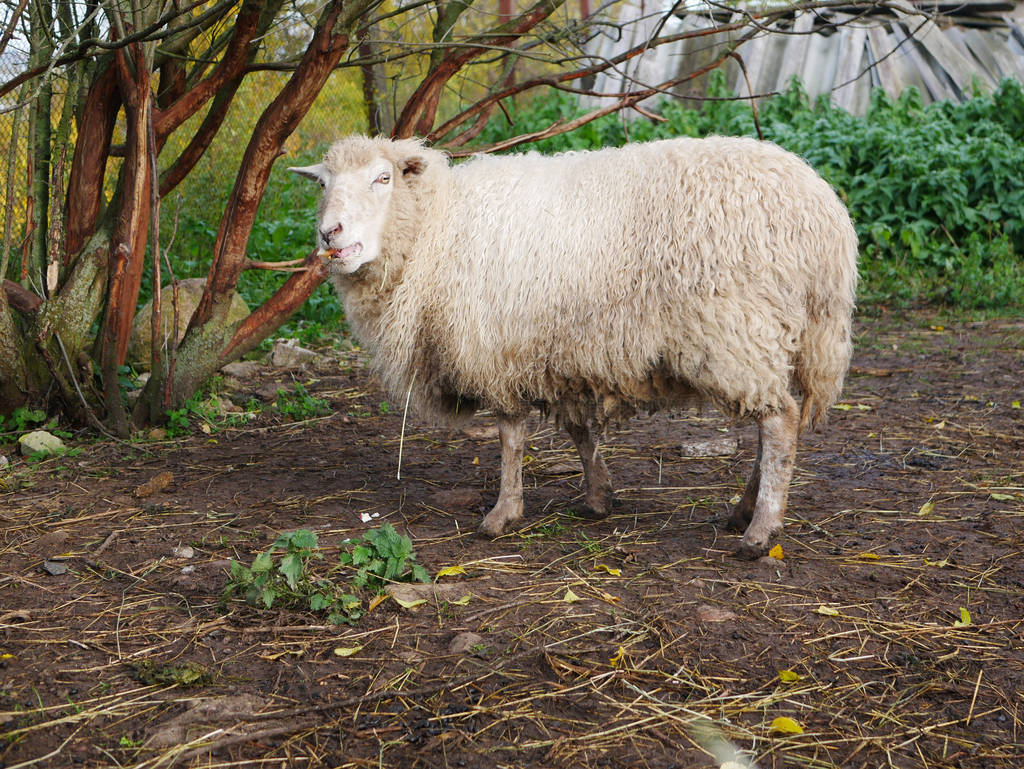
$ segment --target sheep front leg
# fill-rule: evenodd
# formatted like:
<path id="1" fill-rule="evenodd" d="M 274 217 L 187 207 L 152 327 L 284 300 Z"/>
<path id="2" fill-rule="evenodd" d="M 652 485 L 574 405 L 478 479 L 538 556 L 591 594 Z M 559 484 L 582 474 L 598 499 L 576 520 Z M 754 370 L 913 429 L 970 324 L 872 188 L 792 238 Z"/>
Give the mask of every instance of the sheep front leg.
<path id="1" fill-rule="evenodd" d="M 487 536 L 494 538 L 502 535 L 510 525 L 522 519 L 523 511 L 522 465 L 525 437 L 525 418 L 500 417 L 498 421 L 502 463 L 499 497 L 495 505 L 480 524 L 480 531 Z"/>
<path id="2" fill-rule="evenodd" d="M 602 518 L 608 515 L 614 502 L 614 497 L 609 473 L 590 430 L 588 424 L 576 424 L 567 422 L 563 425 L 572 440 L 580 456 L 584 474 L 584 516 Z"/>
<path id="3" fill-rule="evenodd" d="M 760 434 L 760 447 L 757 466 L 748 485 L 749 492 L 756 479 L 756 497 L 750 522 L 742 538 L 738 554 L 742 558 L 752 559 L 764 555 L 772 537 L 782 529 L 789 487 L 794 467 L 799 418 L 798 409 L 794 400 L 788 396 L 779 412 L 762 417 L 759 422 Z M 743 516 L 743 499 L 733 517 Z"/>

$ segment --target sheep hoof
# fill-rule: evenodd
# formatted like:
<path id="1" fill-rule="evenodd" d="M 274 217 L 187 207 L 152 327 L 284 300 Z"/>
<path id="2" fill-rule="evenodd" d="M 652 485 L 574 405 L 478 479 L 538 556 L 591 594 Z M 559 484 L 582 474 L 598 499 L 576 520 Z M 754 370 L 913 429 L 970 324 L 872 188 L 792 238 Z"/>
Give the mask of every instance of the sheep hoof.
<path id="1" fill-rule="evenodd" d="M 752 521 L 752 513 L 742 510 L 737 506 L 733 511 L 727 522 L 726 526 L 730 530 L 740 532 L 744 532 Z"/>
<path id="2" fill-rule="evenodd" d="M 745 543 L 741 543 L 739 548 L 733 553 L 738 559 L 748 561 L 754 561 L 766 555 L 768 551 L 767 545 L 752 545 Z"/>
<path id="3" fill-rule="evenodd" d="M 515 528 L 515 524 L 523 519 L 522 510 L 508 509 L 499 503 L 485 516 L 478 529 L 479 533 L 489 538 L 494 539 L 499 537 Z"/>

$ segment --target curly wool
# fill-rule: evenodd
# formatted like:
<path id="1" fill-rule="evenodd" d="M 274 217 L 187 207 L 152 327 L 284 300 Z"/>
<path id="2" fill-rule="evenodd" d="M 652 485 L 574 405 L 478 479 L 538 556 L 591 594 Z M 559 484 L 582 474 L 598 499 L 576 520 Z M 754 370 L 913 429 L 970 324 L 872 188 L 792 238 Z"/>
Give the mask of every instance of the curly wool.
<path id="1" fill-rule="evenodd" d="M 444 155 L 414 142 L 353 137 L 333 146 L 324 161 L 335 173 L 369 157 L 389 157 L 397 169 L 414 156 L 418 172 L 396 182 L 380 258 L 354 274 L 332 276 L 357 335 L 374 350 L 378 367 L 388 387 L 404 396 L 409 389 L 421 412 L 443 420 L 465 415 L 478 407 L 517 416 L 537 405 L 578 424 L 709 399 L 734 419 L 776 413 L 792 386 L 802 393 L 801 427 L 818 419 L 838 396 L 851 354 L 851 321 L 857 272 L 857 239 L 846 210 L 831 188 L 801 159 L 770 143 L 740 138 L 677 139 L 589 152 L 478 157 L 453 167 Z"/>

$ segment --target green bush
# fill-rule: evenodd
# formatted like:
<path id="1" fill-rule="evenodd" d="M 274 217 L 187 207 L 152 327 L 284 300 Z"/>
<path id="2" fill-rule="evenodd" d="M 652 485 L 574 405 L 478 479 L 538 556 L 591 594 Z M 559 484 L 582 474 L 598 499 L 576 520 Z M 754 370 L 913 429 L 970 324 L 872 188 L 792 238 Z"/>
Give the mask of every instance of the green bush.
<path id="1" fill-rule="evenodd" d="M 850 209 L 861 243 L 862 300 L 905 303 L 934 302 L 965 308 L 1024 307 L 1024 106 L 1024 91 L 1018 81 L 1006 80 L 991 94 L 978 94 L 964 103 L 940 102 L 924 106 L 920 94 L 910 88 L 895 102 L 879 89 L 873 93 L 869 109 L 863 117 L 853 116 L 822 99 L 813 107 L 798 82 L 761 106 L 760 121 L 764 137 L 804 157 L 835 187 Z M 575 132 L 538 143 L 536 149 L 546 152 L 594 148 L 676 136 L 757 135 L 749 103 L 741 100 L 715 100 L 696 110 L 678 101 L 663 101 L 658 110 L 666 122 L 630 121 L 614 114 L 592 122 Z M 585 112 L 571 95 L 555 92 L 524 107 L 509 109 L 515 125 L 495 119 L 479 137 L 481 145 L 547 127 L 556 121 L 574 118 Z M 710 96 L 730 96 L 720 75 L 713 79 Z"/>

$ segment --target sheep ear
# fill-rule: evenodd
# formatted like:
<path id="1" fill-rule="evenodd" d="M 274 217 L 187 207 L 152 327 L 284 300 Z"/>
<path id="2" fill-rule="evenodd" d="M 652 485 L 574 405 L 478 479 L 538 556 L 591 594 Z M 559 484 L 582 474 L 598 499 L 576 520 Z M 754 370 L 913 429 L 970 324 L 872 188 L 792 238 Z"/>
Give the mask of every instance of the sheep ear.
<path id="1" fill-rule="evenodd" d="M 299 175 L 317 182 L 321 184 L 326 175 L 326 169 L 322 163 L 305 167 L 289 167 L 288 170 Z"/>
<path id="2" fill-rule="evenodd" d="M 423 173 L 427 166 L 427 158 L 424 156 L 409 156 L 402 159 L 399 163 L 399 167 L 403 177 L 417 176 Z"/>

